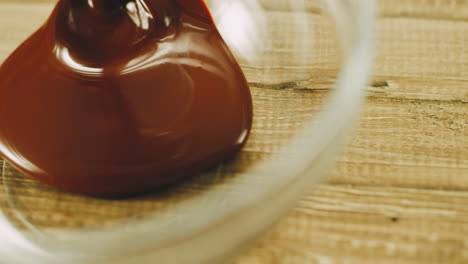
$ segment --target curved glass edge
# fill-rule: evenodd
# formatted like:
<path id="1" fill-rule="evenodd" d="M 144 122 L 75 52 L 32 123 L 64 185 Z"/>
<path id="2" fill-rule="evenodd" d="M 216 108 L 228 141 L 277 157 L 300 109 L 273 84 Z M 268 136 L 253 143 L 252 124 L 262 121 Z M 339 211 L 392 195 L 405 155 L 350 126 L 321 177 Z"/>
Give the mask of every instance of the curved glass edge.
<path id="1" fill-rule="evenodd" d="M 176 215 L 184 214 L 186 218 L 182 219 L 166 218 L 148 219 L 135 224 L 128 228 L 122 228 L 113 232 L 101 232 L 70 234 L 76 239 L 67 244 L 29 237 L 17 230 L 0 211 L 0 253 L 4 262 L 17 264 L 42 263 L 52 264 L 81 263 L 91 264 L 120 263 L 152 263 L 156 259 L 160 263 L 219 263 L 242 247 L 274 222 L 282 215 L 315 184 L 333 163 L 333 156 L 341 150 L 354 124 L 364 97 L 364 88 L 368 81 L 374 55 L 375 0 L 346 0 L 338 1 L 324 0 L 323 2 L 334 17 L 341 36 L 344 50 L 348 54 L 337 83 L 337 88 L 324 111 L 320 115 L 318 124 L 311 122 L 293 141 L 293 147 L 296 151 L 296 155 L 288 160 L 289 167 L 279 167 L 272 163 L 261 164 L 233 184 L 245 189 L 243 197 L 232 195 L 228 198 L 220 191 L 211 192 L 182 206 L 176 206 L 170 209 Z M 152 230 L 150 226 L 167 226 L 166 230 Z M 223 206 L 218 200 L 221 195 L 229 206 Z M 217 213 L 208 220 L 206 214 Z M 270 180 L 265 182 L 263 175 L 267 175 Z M 262 188 L 251 188 L 247 186 L 262 186 Z M 186 225 L 189 218 L 191 225 Z"/>

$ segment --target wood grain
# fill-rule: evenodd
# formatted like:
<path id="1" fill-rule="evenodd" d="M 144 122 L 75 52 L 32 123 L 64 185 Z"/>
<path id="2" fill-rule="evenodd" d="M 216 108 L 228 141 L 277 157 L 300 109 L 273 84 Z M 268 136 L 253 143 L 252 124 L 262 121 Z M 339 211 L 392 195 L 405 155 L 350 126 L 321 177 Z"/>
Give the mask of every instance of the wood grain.
<path id="1" fill-rule="evenodd" d="M 466 43 L 468 32 L 468 0 L 380 0 L 381 16 L 379 21 L 378 56 L 373 84 L 368 87 L 369 95 L 353 140 L 324 185 L 300 202 L 297 207 L 250 250 L 236 260 L 237 264 L 315 263 L 320 264 L 347 263 L 457 264 L 468 263 L 468 212 L 465 208 L 468 201 L 468 49 Z M 319 110 L 333 84 L 336 74 L 338 57 L 332 53 L 334 40 L 329 30 L 331 24 L 320 19 L 318 1 L 305 1 L 307 22 L 324 35 L 312 43 L 315 48 L 310 50 L 273 48 L 255 65 L 243 65 L 251 85 L 255 102 L 256 120 L 253 135 L 241 156 L 221 168 L 225 178 L 234 177 L 257 161 L 271 157 L 292 133 Z M 92 201 L 82 197 L 63 196 L 26 178 L 22 178 L 8 167 L 8 180 L 17 181 L 18 209 L 28 213 L 27 217 L 39 225 L 50 226 L 93 227 L 128 217 L 143 217 L 145 211 L 157 210 L 209 187 L 219 170 L 210 171 L 168 192 L 129 201 Z M 4 59 L 22 40 L 44 21 L 54 1 L 46 0 L 0 0 L 0 62 Z M 281 20 L 293 21 L 286 0 L 263 0 L 280 31 Z M 83 214 L 83 218 L 73 217 L 77 210 Z M 270 67 L 289 63 L 291 67 Z M 328 51 L 330 56 L 320 56 Z"/>
<path id="2" fill-rule="evenodd" d="M 429 264 L 444 263 L 459 264 L 468 262 L 468 254 L 466 243 L 468 213 L 465 206 L 468 196 L 467 192 L 423 190 L 407 188 L 354 186 L 344 185 L 324 185 L 317 190 L 315 194 L 304 199 L 291 213 L 288 218 L 284 220 L 259 243 L 244 256 L 239 259 L 237 263 L 354 263 L 425 263 Z"/>

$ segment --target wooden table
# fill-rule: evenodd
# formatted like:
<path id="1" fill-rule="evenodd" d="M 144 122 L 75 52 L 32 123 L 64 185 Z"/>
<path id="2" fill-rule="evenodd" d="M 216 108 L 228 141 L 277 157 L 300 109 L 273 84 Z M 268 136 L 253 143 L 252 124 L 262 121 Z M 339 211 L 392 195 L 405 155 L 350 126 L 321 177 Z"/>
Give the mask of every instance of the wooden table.
<path id="1" fill-rule="evenodd" d="M 375 77 L 353 142 L 339 159 L 339 165 L 328 175 L 328 182 L 316 189 L 299 203 L 296 208 L 251 249 L 236 260 L 236 264 L 293 264 L 312 263 L 323 264 L 346 263 L 457 264 L 468 263 L 468 120 L 468 0 L 380 0 L 381 16 L 378 23 L 379 37 Z M 34 1 L 0 0 L 0 61 L 45 18 L 51 7 L 50 0 Z M 63 220 L 66 214 L 57 212 L 49 213 Z M 28 21 L 13 23 L 17 16 Z"/>

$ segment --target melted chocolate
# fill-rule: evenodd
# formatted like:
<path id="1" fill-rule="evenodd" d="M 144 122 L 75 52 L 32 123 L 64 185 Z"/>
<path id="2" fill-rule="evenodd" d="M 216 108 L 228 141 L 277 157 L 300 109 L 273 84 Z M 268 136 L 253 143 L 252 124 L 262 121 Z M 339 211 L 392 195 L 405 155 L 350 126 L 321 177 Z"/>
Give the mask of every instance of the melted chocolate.
<path id="1" fill-rule="evenodd" d="M 18 169 L 42 182 L 66 191 L 99 196 L 110 196 L 134 194 L 173 182 L 182 177 L 189 176 L 232 156 L 244 145 L 251 127 L 252 109 L 250 92 L 245 78 L 239 66 L 218 32 L 203 1 L 197 0 L 60 0 L 46 23 L 14 52 L 0 68 L 0 154 Z"/>

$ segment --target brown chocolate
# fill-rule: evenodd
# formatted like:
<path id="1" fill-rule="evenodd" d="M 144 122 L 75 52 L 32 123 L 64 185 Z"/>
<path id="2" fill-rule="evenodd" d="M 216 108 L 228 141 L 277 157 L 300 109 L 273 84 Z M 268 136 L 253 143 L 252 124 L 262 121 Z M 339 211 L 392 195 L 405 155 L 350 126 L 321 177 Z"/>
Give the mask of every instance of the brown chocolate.
<path id="1" fill-rule="evenodd" d="M 246 80 L 238 64 L 215 27 L 207 8 L 202 0 L 60 0 L 46 23 L 17 49 L 0 67 L 0 154 L 18 169 L 42 182 L 66 191 L 99 196 L 116 196 L 133 194 L 149 190 L 196 173 L 234 155 L 243 145 L 248 137 L 252 121 L 252 108 L 251 97 Z"/>

